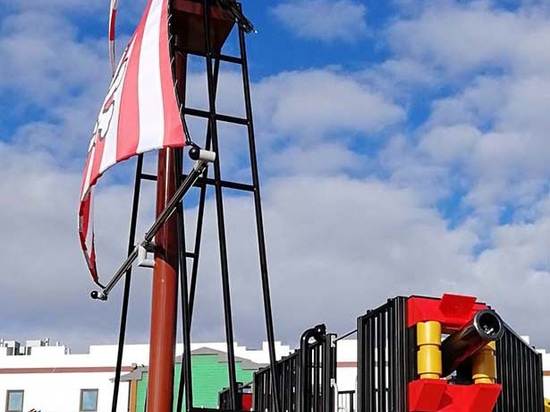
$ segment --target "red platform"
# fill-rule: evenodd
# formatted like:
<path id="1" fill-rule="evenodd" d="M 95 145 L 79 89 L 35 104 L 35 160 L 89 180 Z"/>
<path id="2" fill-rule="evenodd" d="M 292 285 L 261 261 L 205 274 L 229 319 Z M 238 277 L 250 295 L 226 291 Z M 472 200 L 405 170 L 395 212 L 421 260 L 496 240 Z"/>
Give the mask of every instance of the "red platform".
<path id="1" fill-rule="evenodd" d="M 500 384 L 451 385 L 444 380 L 438 380 L 425 379 L 409 382 L 408 393 L 409 412 L 492 412 L 496 404 L 502 388 Z"/>

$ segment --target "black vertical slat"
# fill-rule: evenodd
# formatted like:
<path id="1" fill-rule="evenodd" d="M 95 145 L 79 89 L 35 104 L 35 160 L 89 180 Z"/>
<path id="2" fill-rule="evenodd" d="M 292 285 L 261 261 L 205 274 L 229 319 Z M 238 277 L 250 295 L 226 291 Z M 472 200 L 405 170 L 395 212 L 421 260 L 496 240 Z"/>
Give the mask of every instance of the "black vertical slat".
<path id="1" fill-rule="evenodd" d="M 310 381 L 309 389 L 310 388 L 308 399 L 310 403 L 309 404 L 309 409 L 305 412 L 309 412 L 316 409 L 317 405 L 316 404 L 317 397 L 316 394 L 319 383 L 318 381 L 317 370 L 316 363 L 317 365 L 317 357 L 318 347 L 317 345 L 309 351 L 309 358 L 310 362 L 308 365 L 308 374 Z"/>
<path id="2" fill-rule="evenodd" d="M 289 384 L 288 381 L 288 362 L 283 363 L 279 363 L 278 368 L 278 373 L 281 376 L 279 389 L 281 397 L 280 402 L 281 409 L 282 411 L 286 410 L 286 405 L 285 407 L 287 396 L 287 388 Z"/>
<path id="3" fill-rule="evenodd" d="M 292 370 L 288 372 L 291 373 L 291 382 L 292 382 L 291 386 L 292 392 L 288 394 L 289 396 L 287 407 L 290 410 L 295 411 L 296 409 L 296 404 L 297 384 L 297 380 L 296 361 L 296 357 L 293 357 L 291 361 L 290 365 L 292 365 Z"/>
<path id="4" fill-rule="evenodd" d="M 357 400 L 358 410 L 362 412 L 366 412 L 365 403 L 366 386 L 365 385 L 365 351 L 364 349 L 368 343 L 365 341 L 365 337 L 364 316 L 357 318 L 357 382 L 356 386 L 357 388 Z"/>
<path id="5" fill-rule="evenodd" d="M 331 385 L 332 380 L 336 381 L 337 375 L 337 346 L 336 335 L 329 335 L 327 343 L 327 352 L 328 354 L 326 364 L 326 368 L 328 372 L 328 375 L 326 380 L 328 385 L 327 390 L 328 395 L 327 404 L 325 410 L 329 412 L 339 412 L 334 409 L 335 408 L 336 394 Z"/>
<path id="6" fill-rule="evenodd" d="M 368 390 L 369 396 L 367 399 L 367 412 L 376 412 L 376 393 L 375 370 L 376 364 L 375 351 L 376 345 L 375 322 L 375 318 L 368 319 L 367 329 L 369 345 L 368 349 L 368 360 L 366 373 L 367 373 Z"/>
<path id="7" fill-rule="evenodd" d="M 132 269 L 130 266 L 125 275 L 125 283 L 123 293 L 123 302 L 121 310 L 121 316 L 115 373 L 112 404 L 112 412 L 116 412 L 117 408 L 119 388 L 120 388 L 120 380 L 122 369 L 122 364 L 127 322 L 131 283 Z M 129 255 L 134 247 L 135 242 L 139 203 L 141 188 L 143 164 L 143 154 L 139 154 L 137 159 L 131 215 L 130 222 L 130 228 L 128 242 L 128 250 L 127 254 Z"/>
<path id="8" fill-rule="evenodd" d="M 543 393 L 543 385 L 541 356 L 509 328 L 506 324 L 504 336 L 497 342 L 497 382 L 502 385 L 502 391 L 494 412 L 544 412 Z"/>
<path id="9" fill-rule="evenodd" d="M 222 296 L 224 312 L 224 321 L 227 349 L 227 363 L 230 393 L 231 406 L 232 410 L 237 408 L 237 386 L 234 347 L 233 326 L 233 318 L 232 313 L 228 258 L 225 224 L 225 217 L 222 186 L 221 183 L 222 178 L 221 174 L 220 155 L 218 140 L 216 113 L 216 93 L 215 82 L 213 76 L 213 59 L 210 35 L 210 4 L 209 0 L 203 0 L 203 22 L 206 56 L 206 63 L 208 98 L 208 110 L 209 114 L 208 125 L 208 130 L 211 134 L 213 151 L 217 154 L 217 158 L 214 163 L 215 195 L 216 214 L 217 218 L 219 252 L 222 286 Z"/>
<path id="10" fill-rule="evenodd" d="M 381 314 L 377 314 L 377 315 L 374 319 L 373 327 L 375 332 L 376 340 L 376 364 L 374 372 L 376 384 L 376 406 L 375 410 L 378 412 L 382 412 L 381 408 L 383 392 L 382 383 L 380 379 L 381 370 L 380 367 L 380 363 L 382 358 L 381 349 L 383 349 L 383 344 L 381 341 L 381 326 L 382 318 Z"/>
<path id="11" fill-rule="evenodd" d="M 291 366 L 292 380 L 292 392 L 290 400 L 290 404 L 289 406 L 290 410 L 295 411 L 297 410 L 297 401 L 298 385 L 298 381 L 297 356 L 294 356 L 290 364 L 289 369 Z"/>
<path id="12" fill-rule="evenodd" d="M 519 372 L 519 368 L 512 368 L 511 372 L 512 378 L 511 387 L 510 385 L 509 391 L 515 389 L 518 406 L 523 404 L 521 397 L 522 397 L 522 391 L 520 387 L 522 383 L 520 380 Z M 514 362 L 517 358 L 518 355 L 517 350 L 517 340 L 511 340 L 511 356 L 508 362 Z M 527 412 L 529 411 L 524 411 Z"/>
<path id="13" fill-rule="evenodd" d="M 377 326 L 380 320 L 379 316 L 375 316 L 372 320 L 370 327 L 374 342 L 373 349 L 373 363 L 371 367 L 371 377 L 374 384 L 375 382 L 375 395 L 372 400 L 372 410 L 376 412 L 380 412 L 378 408 L 380 404 L 379 396 L 380 390 L 380 383 L 377 378 L 377 369 L 380 357 L 380 354 L 378 348 L 380 347 L 379 340 L 379 336 L 377 332 Z"/>
<path id="14" fill-rule="evenodd" d="M 279 370 L 277 371 L 280 375 L 280 383 L 278 388 L 282 393 L 281 399 L 280 402 L 281 406 L 281 410 L 284 411 L 286 408 L 285 404 L 288 382 L 288 372 L 287 374 L 288 366 L 288 362 L 278 365 Z"/>
<path id="15" fill-rule="evenodd" d="M 397 402 L 396 401 L 397 373 L 396 360 L 396 333 L 395 304 L 395 300 L 388 300 L 389 305 L 387 315 L 388 324 L 387 331 L 388 366 L 388 383 L 389 381 L 388 390 L 388 411 L 395 411 Z"/>
<path id="16" fill-rule="evenodd" d="M 316 411 L 322 406 L 321 400 L 321 393 L 323 389 L 323 380 L 321 374 L 322 357 L 324 346 L 322 343 L 317 348 L 315 373 L 317 377 L 317 383 L 315 390 L 315 397 L 317 401 L 313 410 Z"/>
<path id="17" fill-rule="evenodd" d="M 309 397 L 307 395 L 307 387 L 309 386 L 310 378 L 308 374 L 308 370 L 307 366 L 308 362 L 308 352 L 301 353 L 302 351 L 300 349 L 300 355 L 298 359 L 298 374 L 299 384 L 297 394 L 297 412 L 307 412 L 308 410 Z"/>
<path id="18" fill-rule="evenodd" d="M 193 400 L 191 342 L 191 318 L 189 302 L 189 294 L 188 275 L 187 260 L 186 256 L 187 246 L 185 230 L 185 217 L 183 209 L 183 204 L 179 203 L 176 209 L 177 215 L 179 254 L 179 277 L 181 301 L 182 323 L 183 349 L 179 390 L 177 401 L 178 411 L 182 410 L 183 395 L 182 390 L 185 396 L 185 410 L 190 411 L 193 406 Z M 182 167 L 182 150 L 178 149 L 176 153 L 177 158 L 176 175 L 178 176 L 176 184 L 178 187 L 181 183 Z"/>
<path id="19" fill-rule="evenodd" d="M 533 411 L 536 411 L 537 407 L 536 390 L 535 381 L 536 383 L 536 377 L 533 372 L 536 364 L 535 361 L 535 357 L 528 356 L 528 348 L 525 348 L 526 355 L 526 359 L 528 359 L 528 367 L 526 371 L 528 382 L 528 389 L 530 394 L 531 392 L 534 396 L 530 397 L 531 405 L 530 405 Z"/>
<path id="20" fill-rule="evenodd" d="M 387 310 L 379 314 L 378 319 L 377 331 L 378 339 L 378 386 L 379 390 L 378 403 L 378 408 L 379 412 L 385 412 L 387 403 L 386 400 L 386 320 Z"/>
<path id="21" fill-rule="evenodd" d="M 259 402 L 259 394 L 261 389 L 260 386 L 260 379 L 261 373 L 262 372 L 258 371 L 253 374 L 253 400 L 254 410 L 261 410 L 261 406 Z"/>
<path id="22" fill-rule="evenodd" d="M 539 395 L 539 399 L 541 399 L 542 403 L 541 407 L 540 408 L 540 412 L 544 412 L 546 409 L 544 405 L 544 401 L 543 382 L 543 376 L 542 373 L 539 377 L 538 386 L 537 384 Z M 537 370 L 538 370 L 542 371 L 543 369 L 542 355 L 539 355 Z"/>
<path id="23" fill-rule="evenodd" d="M 321 357 L 323 348 L 323 344 L 319 344 L 316 349 L 315 358 L 315 365 L 314 372 L 316 377 L 317 383 L 314 387 L 315 404 L 313 408 L 313 412 L 319 410 L 321 404 L 320 400 L 321 390 L 323 382 L 321 375 Z"/>
<path id="24" fill-rule="evenodd" d="M 246 115 L 247 119 L 247 128 L 249 139 L 249 149 L 251 172 L 254 189 L 254 199 L 256 228 L 258 240 L 258 247 L 262 289 L 264 308 L 264 314 L 266 322 L 266 330 L 272 377 L 272 381 L 276 382 L 275 376 L 277 375 L 278 363 L 276 359 L 274 325 L 271 304 L 271 296 L 268 273 L 267 254 L 267 249 L 265 240 L 261 199 L 261 193 L 257 156 L 256 151 L 250 85 L 248 70 L 247 55 L 244 29 L 240 24 L 238 32 L 242 67 L 242 75 Z M 275 401 L 274 406 L 274 412 L 285 412 L 280 410 L 280 396 L 279 387 L 274 383 L 273 392 Z"/>
<path id="25" fill-rule="evenodd" d="M 395 391 L 396 403 L 396 411 L 403 411 L 407 410 L 407 401 L 406 390 L 411 372 L 409 367 L 408 369 L 410 355 L 409 352 L 410 350 L 407 344 L 406 310 L 406 298 L 398 297 L 394 299 L 396 322 L 395 342 L 396 346 L 396 362 L 394 368 L 397 375 L 397 385 L 393 390 Z"/>
<path id="26" fill-rule="evenodd" d="M 364 398 L 362 407 L 364 412 L 375 412 L 372 407 L 371 401 L 372 402 L 374 395 L 373 391 L 374 387 L 374 382 L 371 376 L 374 362 L 374 337 L 371 331 L 371 319 L 367 318 L 364 325 L 363 325 L 365 337 L 365 342 L 361 350 L 361 351 L 365 352 L 364 369 L 364 386 L 363 388 Z"/>
<path id="27" fill-rule="evenodd" d="M 290 390 L 289 392 L 289 387 L 283 389 L 288 392 L 283 395 L 286 400 L 286 405 L 283 411 L 290 410 L 294 411 L 296 409 L 295 402 L 295 395 L 297 390 L 296 385 L 297 385 L 296 380 L 296 374 L 295 357 L 292 357 L 287 364 L 286 369 L 287 367 L 287 374 L 289 374 Z"/>

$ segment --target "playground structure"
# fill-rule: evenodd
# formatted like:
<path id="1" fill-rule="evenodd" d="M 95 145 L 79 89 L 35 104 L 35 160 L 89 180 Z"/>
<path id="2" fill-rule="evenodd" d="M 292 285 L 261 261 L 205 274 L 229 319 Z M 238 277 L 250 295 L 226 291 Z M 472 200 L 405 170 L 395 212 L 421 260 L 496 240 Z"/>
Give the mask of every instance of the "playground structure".
<path id="1" fill-rule="evenodd" d="M 522 339 L 487 305 L 476 301 L 475 297 L 446 294 L 440 299 L 416 296 L 391 298 L 383 305 L 357 318 L 357 366 L 356 411 L 366 412 L 509 412 L 521 410 L 527 412 L 544 412 L 542 357 Z M 303 333 L 300 348 L 290 356 L 278 362 L 278 377 L 283 397 L 282 403 L 284 410 L 293 412 L 316 411 L 337 412 L 336 346 L 341 338 L 326 332 L 324 324 Z M 252 387 L 254 410 L 272 410 L 272 394 L 269 389 L 271 376 L 268 367 L 256 373 Z"/>
<path id="2" fill-rule="evenodd" d="M 327 331 L 323 323 L 307 330 L 301 336 L 299 349 L 287 358 L 276 361 L 267 260 L 245 38 L 254 28 L 242 11 L 240 4 L 232 0 L 150 0 L 140 24 L 123 55 L 116 71 L 92 138 L 83 187 L 81 210 L 81 239 L 92 276 L 100 288 L 92 292 L 92 298 L 105 302 L 115 286 L 124 278 L 124 286 L 118 359 L 112 410 L 116 412 L 132 269 L 134 263 L 153 269 L 149 379 L 147 410 L 152 412 L 195 411 L 209 412 L 194 407 L 191 359 L 191 333 L 206 205 L 209 199 L 215 206 L 229 385 L 220 395 L 220 410 L 233 411 L 251 410 L 277 412 L 337 412 L 336 346 L 341 338 Z M 447 294 L 440 299 L 421 297 L 397 297 L 357 318 L 358 356 L 356 404 L 358 412 L 544 412 L 541 359 L 539 355 L 516 335 L 491 308 L 472 297 Z M 242 386 L 236 381 L 230 277 L 224 197 L 227 189 L 251 196 L 253 202 L 260 278 L 270 365 L 256 373 L 251 385 Z M 127 258 L 105 286 L 99 280 L 93 245 L 86 241 L 90 238 L 89 209 L 90 188 L 107 168 L 132 156 L 137 156 L 135 187 Z M 246 137 L 238 151 L 248 154 L 249 181 L 235 181 L 223 177 L 220 152 L 221 124 L 242 128 Z M 135 105 L 124 91 L 137 87 L 146 88 L 144 95 L 159 94 L 164 114 L 159 125 L 150 122 L 137 138 L 128 123 L 142 120 L 125 114 Z M 231 64 L 241 73 L 244 116 L 233 116 L 219 111 L 220 65 Z M 141 187 L 144 180 L 157 182 L 156 219 L 141 240 L 135 236 Z M 203 60 L 207 95 L 207 109 L 191 107 L 188 98 L 191 58 Z M 173 373 L 178 298 L 181 304 L 183 345 L 181 386 L 173 393 Z M 132 76 L 140 79 L 141 60 L 151 52 L 152 44 L 160 67 L 159 84 L 132 84 Z M 196 221 L 192 235 L 186 221 L 182 199 L 191 192 L 195 192 Z M 154 176 L 143 171 L 143 152 L 159 149 L 157 172 Z M 117 145 L 117 156 L 110 162 L 100 157 L 109 145 Z M 204 135 L 197 136 L 189 125 L 197 121 L 205 121 Z M 238 50 L 236 55 L 224 54 L 228 39 L 234 39 L 230 50 Z M 184 155 L 186 149 L 192 162 L 188 165 Z"/>

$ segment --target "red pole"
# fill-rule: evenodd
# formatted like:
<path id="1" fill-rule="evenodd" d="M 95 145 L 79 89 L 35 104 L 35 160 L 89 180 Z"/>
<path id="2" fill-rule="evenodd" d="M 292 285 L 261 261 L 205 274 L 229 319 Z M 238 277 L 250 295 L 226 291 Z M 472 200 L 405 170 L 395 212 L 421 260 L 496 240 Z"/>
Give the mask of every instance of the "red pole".
<path id="1" fill-rule="evenodd" d="M 173 375 L 176 328 L 177 298 L 178 239 L 177 224 L 177 218 L 175 214 L 163 225 L 155 237 L 156 248 L 155 255 L 155 266 L 153 271 L 152 302 L 150 337 L 150 352 L 147 403 L 149 412 L 172 412 L 173 392 Z M 176 190 L 175 149 L 164 149 L 159 151 L 158 162 L 156 215 L 161 212 Z"/>

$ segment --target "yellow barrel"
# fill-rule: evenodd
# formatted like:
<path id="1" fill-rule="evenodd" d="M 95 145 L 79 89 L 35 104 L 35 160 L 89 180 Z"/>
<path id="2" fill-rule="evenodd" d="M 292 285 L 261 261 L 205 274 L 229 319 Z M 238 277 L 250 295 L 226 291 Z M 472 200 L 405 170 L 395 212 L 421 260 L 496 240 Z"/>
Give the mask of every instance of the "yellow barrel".
<path id="1" fill-rule="evenodd" d="M 419 322 L 417 325 L 417 344 L 418 348 L 417 359 L 417 368 L 420 379 L 438 379 L 441 377 L 442 369 L 442 360 L 440 347 L 441 345 L 441 324 L 436 321 L 429 321 L 425 322 Z"/>
<path id="2" fill-rule="evenodd" d="M 489 343 L 476 354 L 473 356 L 472 374 L 472 378 L 475 384 L 489 383 L 495 383 L 496 379 L 496 356 L 495 358 L 496 345 L 494 341 Z"/>
<path id="3" fill-rule="evenodd" d="M 545 412 L 550 412 L 550 399 L 545 399 Z"/>

